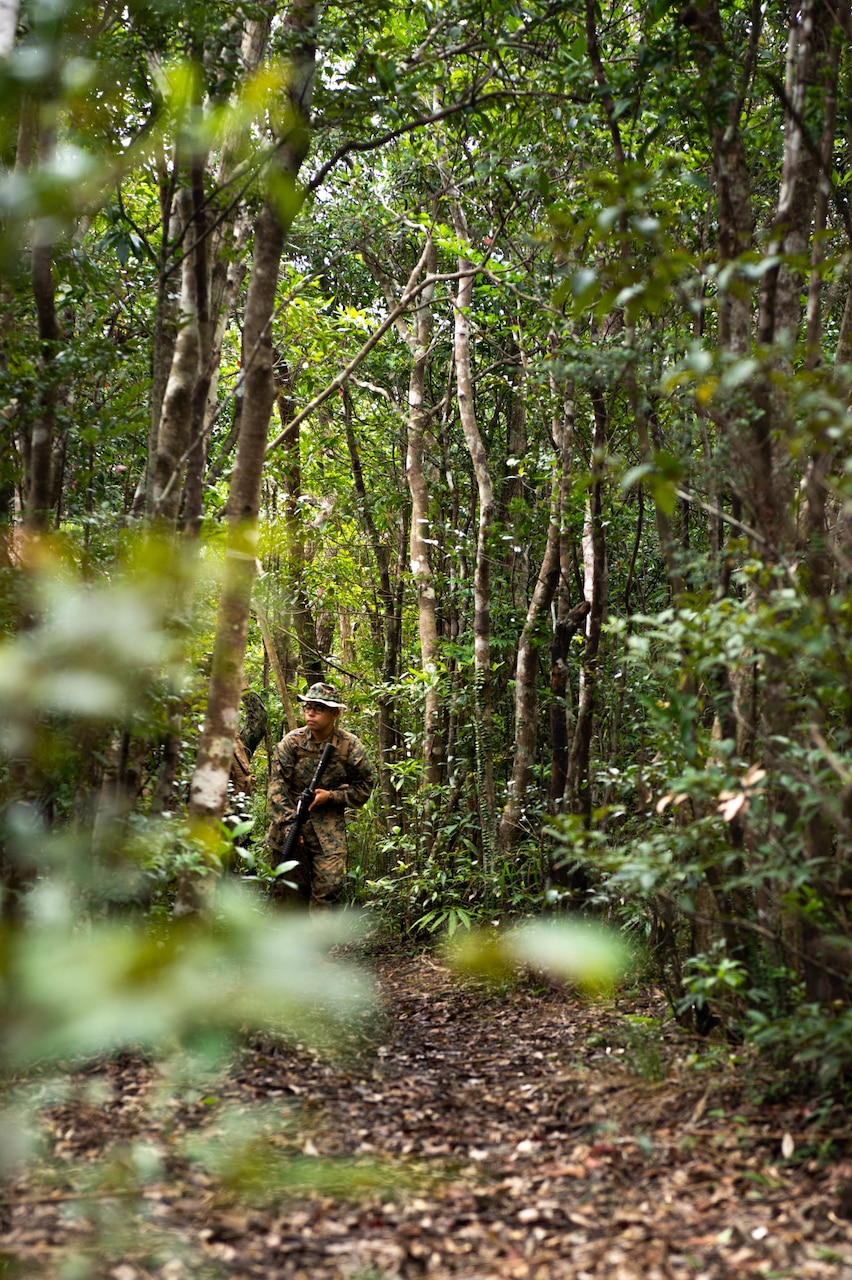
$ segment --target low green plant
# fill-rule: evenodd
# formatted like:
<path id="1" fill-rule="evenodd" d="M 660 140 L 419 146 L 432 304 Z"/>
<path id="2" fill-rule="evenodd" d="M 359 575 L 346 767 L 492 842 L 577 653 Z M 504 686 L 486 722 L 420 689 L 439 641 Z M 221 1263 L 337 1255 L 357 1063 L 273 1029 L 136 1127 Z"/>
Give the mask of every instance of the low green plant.
<path id="1" fill-rule="evenodd" d="M 684 964 L 683 977 L 684 994 L 675 1009 L 679 1015 L 691 1008 L 706 1008 L 712 1003 L 720 1006 L 730 996 L 741 996 L 748 985 L 748 971 L 742 962 L 725 954 L 724 940 L 717 940 L 708 952 L 688 957 Z"/>
<path id="2" fill-rule="evenodd" d="M 852 1073 L 852 1007 L 839 1003 L 829 1006 L 814 1002 L 803 1002 L 791 1014 L 778 1018 L 759 1009 L 748 1010 L 748 1036 L 751 1041 L 778 1063 L 825 1086 Z"/>
<path id="3" fill-rule="evenodd" d="M 444 931 L 452 933 L 459 927 L 467 928 L 483 914 L 476 895 L 476 864 L 472 857 L 464 855 L 442 863 L 432 856 L 418 868 L 400 860 L 389 875 L 376 878 L 364 877 L 359 886 L 362 904 L 374 911 L 389 925 L 403 934 L 435 934 Z"/>
<path id="4" fill-rule="evenodd" d="M 413 932 L 424 931 L 430 934 L 446 932 L 449 937 L 453 936 L 458 928 L 470 929 L 474 923 L 475 917 L 474 912 L 456 905 L 451 906 L 438 906 L 425 913 L 412 923 Z"/>

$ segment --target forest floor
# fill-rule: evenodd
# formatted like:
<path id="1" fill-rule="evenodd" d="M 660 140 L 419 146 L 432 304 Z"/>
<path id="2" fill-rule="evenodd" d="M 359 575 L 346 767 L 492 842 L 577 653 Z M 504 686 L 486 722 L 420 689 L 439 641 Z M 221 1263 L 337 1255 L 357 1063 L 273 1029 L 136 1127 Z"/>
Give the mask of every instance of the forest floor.
<path id="1" fill-rule="evenodd" d="M 163 1085 L 155 1063 L 129 1055 L 89 1067 L 63 1101 L 46 1098 L 40 1114 L 45 1144 L 40 1162 L 3 1188 L 0 1209 L 0 1276 L 184 1280 L 191 1277 L 314 1280 L 452 1277 L 458 1280 L 712 1280 L 750 1276 L 852 1280 L 852 1131 L 839 1103 L 767 1100 L 767 1082 L 749 1059 L 692 1039 L 671 1022 L 658 995 L 597 1004 L 530 978 L 494 990 L 456 979 L 432 955 L 372 959 L 384 1009 L 377 1027 L 329 1055 L 261 1036 L 242 1050 L 215 1095 Z"/>

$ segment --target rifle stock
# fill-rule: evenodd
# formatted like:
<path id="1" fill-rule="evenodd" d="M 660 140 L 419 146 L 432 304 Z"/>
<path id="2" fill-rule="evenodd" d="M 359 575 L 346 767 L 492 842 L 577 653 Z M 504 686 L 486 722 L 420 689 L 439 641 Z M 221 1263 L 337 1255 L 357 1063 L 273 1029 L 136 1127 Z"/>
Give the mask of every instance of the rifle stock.
<path id="1" fill-rule="evenodd" d="M 279 856 L 279 862 L 292 860 L 303 828 L 308 818 L 310 808 L 323 775 L 334 751 L 332 742 L 327 742 L 322 751 L 317 767 L 309 784 L 300 794 L 295 807 L 289 833 Z"/>

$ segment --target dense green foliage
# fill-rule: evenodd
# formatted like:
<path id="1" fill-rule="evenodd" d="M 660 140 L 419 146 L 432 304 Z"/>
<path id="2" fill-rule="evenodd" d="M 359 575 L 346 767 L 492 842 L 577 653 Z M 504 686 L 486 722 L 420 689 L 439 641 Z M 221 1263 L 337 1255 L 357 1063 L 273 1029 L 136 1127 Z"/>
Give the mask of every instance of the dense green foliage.
<path id="1" fill-rule="evenodd" d="M 72 4 L 23 3 L 15 42 L 0 66 L 2 260 L 0 390 L 3 546 L 4 915 L 20 922 L 47 868 L 75 859 L 90 911 L 165 916 L 188 905 L 187 884 L 238 869 L 262 884 L 267 755 L 304 683 L 327 675 L 346 691 L 348 722 L 380 761 L 380 788 L 350 828 L 352 900 L 373 905 L 390 928 L 423 936 L 510 920 L 551 905 L 613 916 L 653 955 L 680 1018 L 847 1072 L 852 873 L 848 510 L 852 316 L 849 267 L 849 22 L 812 3 L 796 14 L 704 0 L 694 6 L 483 2 L 320 6 L 308 37 L 291 19 L 307 5 Z M 254 796 L 234 788 L 212 829 L 186 813 L 211 665 L 224 627 L 215 614 L 238 464 L 243 398 L 255 353 L 241 350 L 260 218 L 275 208 L 285 235 L 270 335 L 276 402 L 262 474 L 254 609 L 241 662 L 270 719 L 253 753 Z M 315 66 L 307 158 L 287 169 L 280 158 L 305 140 L 287 92 L 310 41 Z M 164 473 L 182 500 L 171 515 L 154 495 Z M 430 315 L 428 345 L 417 353 L 416 308 Z M 127 666 L 140 673 L 129 695 L 112 677 Z M 471 392 L 461 396 L 468 324 Z M 185 338 L 199 333 L 188 383 Z M 152 524 L 163 541 L 138 550 Z"/>

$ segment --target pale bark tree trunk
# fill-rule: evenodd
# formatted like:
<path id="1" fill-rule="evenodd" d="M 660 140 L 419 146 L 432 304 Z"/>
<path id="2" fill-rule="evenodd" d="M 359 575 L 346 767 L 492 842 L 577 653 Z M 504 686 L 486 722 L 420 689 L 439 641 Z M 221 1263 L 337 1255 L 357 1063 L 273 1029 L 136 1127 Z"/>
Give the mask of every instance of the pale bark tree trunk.
<path id="1" fill-rule="evenodd" d="M 478 525 L 473 587 L 474 679 L 474 739 L 475 743 L 477 800 L 481 829 L 483 863 L 487 870 L 492 869 L 497 848 L 497 822 L 492 733 L 493 718 L 490 629 L 491 589 L 490 560 L 495 508 L 492 483 L 486 450 L 477 422 L 474 403 L 470 347 L 470 313 L 473 301 L 474 269 L 466 251 L 471 243 L 468 225 L 458 192 L 445 169 L 443 175 L 449 193 L 454 231 L 461 247 L 458 256 L 459 279 L 454 306 L 454 354 L 457 400 L 460 419 L 475 478 L 478 503 Z"/>
<path id="2" fill-rule="evenodd" d="M 587 621 L 579 704 L 569 756 L 566 789 L 567 806 L 571 812 L 581 815 L 587 823 L 591 821 L 591 789 L 590 770 L 592 731 L 598 681 L 597 672 L 600 643 L 607 593 L 606 552 L 603 519 L 603 480 L 601 468 L 607 445 L 608 416 L 602 393 L 594 388 L 592 395 L 594 426 L 591 467 L 592 477 L 589 499 L 587 529 L 584 539 L 585 594 L 589 609 Z"/>
<path id="3" fill-rule="evenodd" d="M 405 468 L 411 503 L 409 546 L 410 565 L 416 596 L 421 667 L 425 677 L 423 732 L 423 752 L 425 795 L 427 815 L 433 810 L 429 789 L 439 786 L 444 777 L 443 738 L 441 732 L 441 708 L 438 687 L 439 635 L 436 593 L 430 553 L 431 528 L 429 515 L 430 493 L 424 462 L 425 440 L 431 416 L 426 405 L 426 376 L 432 337 L 434 284 L 428 284 L 420 292 L 409 323 L 401 314 L 394 325 L 411 352 L 408 392 L 408 428 Z M 424 270 L 427 279 L 437 271 L 437 250 L 431 235 L 427 235 L 424 250 L 402 293 L 410 292 Z M 381 287 L 391 311 L 396 307 L 398 290 L 389 279 L 378 260 L 367 250 L 364 257 Z"/>
<path id="4" fill-rule="evenodd" d="M 429 482 L 423 462 L 426 434 L 430 424 L 430 413 L 426 406 L 426 371 L 429 361 L 432 332 L 432 298 L 435 292 L 435 284 L 426 284 L 417 297 L 410 321 L 403 315 L 398 316 L 393 325 L 411 353 L 412 362 L 408 377 L 408 437 L 406 451 L 406 476 L 411 505 L 408 545 L 412 577 L 417 594 L 417 625 L 422 673 L 426 678 L 423 700 L 423 780 L 425 784 L 426 848 L 431 847 L 431 818 L 434 813 L 434 797 L 429 793 L 444 780 L 444 756 L 438 676 L 439 645 L 438 606 L 430 552 L 431 530 L 429 514 L 430 502 Z M 404 288 L 400 292 L 368 246 L 362 246 L 363 257 L 384 294 L 392 313 L 398 305 L 398 293 L 410 294 L 424 270 L 428 280 L 438 269 L 438 252 L 431 234 L 427 234 L 425 247 Z"/>
<path id="5" fill-rule="evenodd" d="M 38 409 L 30 432 L 27 451 L 29 460 L 25 516 L 27 526 L 34 532 L 44 532 L 48 528 L 53 498 L 53 450 L 58 392 L 55 360 L 60 334 L 56 305 L 53 263 L 54 246 L 46 231 L 47 221 L 35 225 L 31 258 L 31 276 L 40 344 Z M 45 163 L 50 157 L 56 141 L 53 131 L 40 127 L 37 122 L 34 126 L 39 163 Z M 24 154 L 30 151 L 31 141 L 24 140 Z"/>
<path id="6" fill-rule="evenodd" d="M 192 197 L 189 189 L 184 188 L 179 193 L 184 249 L 181 268 L 181 285 L 177 324 L 177 332 L 170 371 L 165 387 L 158 428 L 157 443 L 149 488 L 150 514 L 169 525 L 176 519 L 181 495 L 181 482 L 189 444 L 192 398 L 200 362 L 200 337 L 198 307 L 198 280 L 193 250 L 187 246 L 193 235 Z"/>
<path id="7" fill-rule="evenodd" d="M 434 289 L 432 285 L 421 293 L 413 318 L 412 339 L 412 364 L 409 376 L 408 399 L 408 438 L 406 456 L 406 473 L 411 501 L 411 516 L 409 546 L 411 571 L 416 590 L 419 644 L 422 670 L 426 679 L 423 716 L 423 746 L 424 780 L 428 796 L 429 789 L 441 785 L 445 772 L 440 697 L 438 686 L 439 636 L 436 592 L 430 554 L 429 488 L 424 463 L 425 434 L 429 426 L 430 416 L 426 404 L 426 375 L 433 330 L 432 304 Z M 430 235 L 424 267 L 428 277 L 437 270 L 437 253 Z"/>
<path id="8" fill-rule="evenodd" d="M 526 358 L 518 342 L 513 342 L 511 352 L 518 364 L 512 372 L 512 383 L 506 408 L 506 468 L 501 487 L 496 522 L 504 531 L 505 567 L 513 610 L 526 609 L 530 569 L 529 545 L 527 537 L 517 530 L 523 504 L 524 480 L 519 473 L 519 462 L 525 456 L 527 448 L 527 413 Z"/>
<path id="9" fill-rule="evenodd" d="M 12 51 L 15 42 L 19 5 L 18 0 L 0 0 L 0 58 L 7 57 Z"/>
<path id="10" fill-rule="evenodd" d="M 208 199 L 205 180 L 208 156 L 198 152 L 189 158 L 183 178 L 187 188 L 179 193 L 180 220 L 170 229 L 168 253 L 181 246 L 181 288 L 175 343 L 168 334 L 169 308 L 166 295 L 170 270 L 167 257 L 161 263 L 161 295 L 155 337 L 151 437 L 146 481 L 148 513 L 172 523 L 181 512 L 183 528 L 193 537 L 200 532 L 209 438 L 215 418 L 214 404 L 223 339 L 245 271 L 241 255 L 249 232 L 248 213 L 239 203 L 224 209 L 214 223 L 215 202 Z M 256 70 L 268 42 L 272 13 L 247 22 L 241 38 L 236 20 L 230 31 L 223 28 L 220 55 L 239 58 L 244 76 Z M 226 139 L 215 183 L 230 201 L 230 187 L 247 140 L 244 129 Z M 173 184 L 163 168 L 160 185 L 165 221 Z M 241 50 L 229 49 L 235 37 L 241 39 Z M 200 122 L 204 109 L 200 102 L 194 111 Z"/>
<path id="11" fill-rule="evenodd" d="M 564 530 L 569 508 L 573 457 L 574 406 L 571 390 L 550 379 L 555 409 L 552 416 L 552 433 L 556 450 L 553 466 L 549 524 L 545 554 L 530 601 L 518 647 L 515 678 L 513 771 L 499 829 L 500 849 L 508 850 L 521 838 L 530 775 L 537 756 L 538 735 L 537 690 L 540 651 L 543 644 L 543 622 L 558 596 L 554 633 L 550 648 L 551 686 L 550 737 L 551 765 L 551 810 L 562 803 L 567 767 L 567 668 L 568 646 L 590 608 L 585 600 L 569 608 L 568 543 Z"/>
<path id="12" fill-rule="evenodd" d="M 229 773 L 238 726 L 245 649 L 257 549 L 257 522 L 261 493 L 261 481 L 269 424 L 276 396 L 271 329 L 285 229 L 294 211 L 285 212 L 275 199 L 273 186 L 258 219 L 246 307 L 243 342 L 244 397 L 240 436 L 228 504 L 228 540 L 206 713 L 190 790 L 190 815 L 208 821 L 220 818 L 226 802 Z M 313 36 L 318 6 L 308 0 L 292 0 L 284 24 L 299 46 L 293 58 L 287 96 L 292 115 L 289 135 L 280 140 L 273 165 L 276 179 L 293 182 L 308 151 L 310 109 L 315 69 L 315 49 Z M 184 908 L 193 906 L 194 892 L 181 894 Z"/>
<path id="13" fill-rule="evenodd" d="M 542 621 L 547 615 L 554 597 L 559 577 L 560 528 L 559 476 L 553 477 L 549 524 L 545 553 L 528 608 L 518 646 L 515 674 L 514 697 L 514 741 L 512 774 L 498 832 L 501 851 L 509 851 L 523 837 L 529 781 L 536 756 L 538 739 L 537 690 Z"/>
<path id="14" fill-rule="evenodd" d="M 245 379 L 240 438 L 228 502 L 228 540 L 218 614 L 206 714 L 190 789 L 190 815 L 212 820 L 220 818 L 224 810 L 234 744 L 238 730 L 244 659 L 257 551 L 257 517 L 259 512 L 261 479 L 269 423 L 275 399 L 270 328 L 283 243 L 283 230 L 278 210 L 266 202 L 258 219 L 244 326 Z"/>
<path id="15" fill-rule="evenodd" d="M 404 830 L 405 818 L 399 790 L 393 784 L 392 767 L 399 755 L 400 741 L 395 698 L 391 691 L 398 678 L 402 628 L 402 619 L 397 603 L 397 590 L 392 578 L 391 555 L 387 544 L 378 534 L 365 481 L 352 421 L 351 400 L 347 387 L 343 391 L 345 429 L 355 489 L 358 498 L 365 530 L 372 549 L 379 576 L 377 594 L 381 613 L 382 667 L 382 685 L 378 700 L 378 759 L 379 781 L 387 829 L 396 826 Z"/>
<path id="16" fill-rule="evenodd" d="M 177 310 L 176 301 L 172 296 L 172 255 L 180 237 L 180 223 L 176 198 L 174 171 L 170 168 L 165 155 L 161 153 L 157 159 L 158 183 L 162 234 L 157 263 L 158 274 L 151 347 L 151 380 L 147 446 L 145 466 L 137 485 L 131 512 L 136 517 L 153 514 L 153 479 L 163 402 L 174 353 Z"/>

